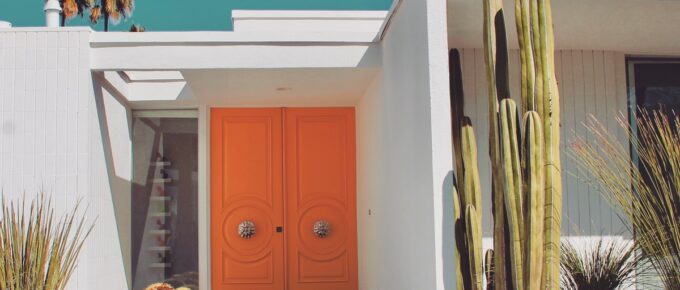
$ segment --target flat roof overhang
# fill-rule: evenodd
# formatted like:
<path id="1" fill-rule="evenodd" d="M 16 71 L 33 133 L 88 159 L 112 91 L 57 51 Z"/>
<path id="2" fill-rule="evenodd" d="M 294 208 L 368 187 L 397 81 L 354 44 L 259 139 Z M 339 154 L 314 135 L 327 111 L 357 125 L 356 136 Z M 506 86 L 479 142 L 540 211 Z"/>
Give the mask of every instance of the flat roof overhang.
<path id="1" fill-rule="evenodd" d="M 105 33 L 93 32 L 91 38 L 91 69 L 95 71 L 124 70 L 172 70 L 195 69 L 228 69 L 233 68 L 244 69 L 267 68 L 334 68 L 369 67 L 379 66 L 375 41 L 376 32 L 348 33 L 344 32 L 324 33 L 311 32 L 299 33 L 257 32 L 151 32 L 139 33 L 111 32 Z"/>
<path id="2" fill-rule="evenodd" d="M 635 54 L 637 53 L 665 55 L 670 54 L 675 55 L 680 54 L 680 20 L 680 1 L 670 0 L 553 0 L 552 5 L 554 24 L 555 44 L 558 49 L 589 49 L 618 51 Z M 457 0 L 448 0 L 448 35 L 450 47 L 467 48 L 482 48 L 482 5 L 481 1 Z M 514 0 L 503 0 L 509 46 L 515 50 L 518 46 L 516 37 Z"/>
<path id="3" fill-rule="evenodd" d="M 381 46 L 376 40 L 376 32 L 354 33 L 335 32 L 331 33 L 299 32 L 295 33 L 251 32 L 185 32 L 105 33 L 93 32 L 91 38 L 91 69 L 97 78 L 133 108 L 183 108 L 205 104 L 217 106 L 354 106 L 381 69 Z"/>
<path id="4" fill-rule="evenodd" d="M 116 92 L 132 107 L 184 107 L 204 104 L 222 106 L 318 106 L 355 105 L 380 70 L 382 58 L 380 42 L 395 6 L 391 11 L 233 11 L 234 32 L 152 32 L 136 33 L 122 32 L 92 33 L 90 40 L 90 63 L 96 77 L 112 91 Z"/>

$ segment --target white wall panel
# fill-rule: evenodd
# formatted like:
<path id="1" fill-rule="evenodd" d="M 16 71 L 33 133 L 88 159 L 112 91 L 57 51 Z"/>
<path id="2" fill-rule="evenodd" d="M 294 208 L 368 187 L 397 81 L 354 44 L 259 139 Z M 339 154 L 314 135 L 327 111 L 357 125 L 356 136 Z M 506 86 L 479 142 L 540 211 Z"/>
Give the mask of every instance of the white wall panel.
<path id="1" fill-rule="evenodd" d="M 372 84 L 357 106 L 357 147 L 359 236 L 360 274 L 360 290 L 455 289 L 452 223 L 451 179 L 450 174 L 452 167 L 448 79 L 446 56 L 447 50 L 445 24 L 445 1 L 428 0 L 424 1 L 403 1 L 393 18 L 386 36 L 380 44 L 382 55 L 382 72 Z M 475 57 L 470 57 L 470 67 L 474 69 Z"/>
<path id="2" fill-rule="evenodd" d="M 5 198 L 14 199 L 25 196 L 29 199 L 41 190 L 49 194 L 53 199 L 58 215 L 71 210 L 80 199 L 88 209 L 89 219 L 97 218 L 95 231 L 86 244 L 77 269 L 69 283 L 68 289 L 126 289 L 127 285 L 123 260 L 125 247 L 121 247 L 121 239 L 111 194 L 126 195 L 125 182 L 116 183 L 107 170 L 106 151 L 100 128 L 100 116 L 106 117 L 104 111 L 109 110 L 109 123 L 120 124 L 110 134 L 115 136 L 118 160 L 129 163 L 129 144 L 125 146 L 127 109 L 124 105 L 109 101 L 108 107 L 97 109 L 90 70 L 90 30 L 86 28 L 38 29 L 32 30 L 12 30 L 0 32 L 0 188 Z M 122 180 L 129 179 L 129 167 L 119 166 L 121 171 L 112 174 Z"/>
<path id="3" fill-rule="evenodd" d="M 562 133 L 561 140 L 563 175 L 563 236 L 579 236 L 618 235 L 624 233 L 625 228 L 615 212 L 596 190 L 589 187 L 584 180 L 589 178 L 586 173 L 579 169 L 567 153 L 576 134 L 588 137 L 589 140 L 593 138 L 583 125 L 590 116 L 595 117 L 616 133 L 620 141 L 627 145 L 625 134 L 615 120 L 617 113 L 627 114 L 627 102 L 625 72 L 625 58 L 623 54 L 609 51 L 575 50 L 557 51 L 556 58 L 556 75 L 560 90 L 561 119 Z M 460 49 L 461 54 L 465 100 L 465 112 L 472 120 L 478 141 L 479 165 L 482 182 L 484 215 L 483 219 L 484 237 L 492 236 L 492 222 L 490 208 L 490 161 L 488 155 L 488 97 L 482 49 Z M 518 101 L 520 92 L 519 65 L 519 56 L 517 50 L 511 50 L 509 62 L 511 97 Z"/>

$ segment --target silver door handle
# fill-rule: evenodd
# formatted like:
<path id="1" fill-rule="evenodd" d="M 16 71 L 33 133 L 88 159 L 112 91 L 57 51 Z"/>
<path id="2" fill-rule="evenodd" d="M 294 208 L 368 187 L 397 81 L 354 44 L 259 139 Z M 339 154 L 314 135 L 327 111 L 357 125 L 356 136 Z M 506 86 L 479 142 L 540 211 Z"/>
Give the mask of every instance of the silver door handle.
<path id="1" fill-rule="evenodd" d="M 325 220 L 319 220 L 314 223 L 313 228 L 313 232 L 316 237 L 321 238 L 325 238 L 330 234 L 331 230 L 331 226 L 329 222 Z"/>

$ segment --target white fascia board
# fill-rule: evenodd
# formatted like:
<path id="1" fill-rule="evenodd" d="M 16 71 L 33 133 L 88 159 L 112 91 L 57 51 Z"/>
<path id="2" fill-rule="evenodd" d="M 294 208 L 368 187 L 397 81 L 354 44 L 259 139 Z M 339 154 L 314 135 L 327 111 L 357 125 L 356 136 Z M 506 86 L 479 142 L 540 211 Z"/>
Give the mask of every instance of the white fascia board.
<path id="1" fill-rule="evenodd" d="M 93 32 L 92 28 L 85 26 L 78 26 L 74 27 L 58 27 L 54 28 L 50 27 L 18 27 L 4 28 L 0 28 L 0 33 L 3 32 Z"/>
<path id="2" fill-rule="evenodd" d="M 126 71 L 122 73 L 124 73 L 127 77 L 130 82 L 152 82 L 157 81 L 161 82 L 178 81 L 183 81 L 184 79 L 180 71 Z"/>
<path id="3" fill-rule="evenodd" d="M 346 11 L 320 10 L 232 10 L 232 19 L 236 20 L 245 19 L 384 19 L 387 15 L 388 11 L 370 11 L 364 10 L 358 11 L 344 10 Z"/>
<path id="4" fill-rule="evenodd" d="M 248 44 L 234 45 L 177 45 L 169 44 L 92 47 L 90 57 L 91 69 L 97 71 L 115 70 L 120 71 L 144 70 L 150 71 L 199 69 L 267 68 L 341 68 L 376 67 L 380 65 L 380 49 L 377 44 L 368 43 L 364 44 L 341 44 L 329 45 L 318 44 L 296 45 L 291 44 L 285 45 Z"/>
<path id="5" fill-rule="evenodd" d="M 299 33 L 312 32 L 334 33 L 337 32 L 368 32 L 377 33 L 381 28 L 388 14 L 388 11 L 294 11 L 248 10 L 237 10 L 232 12 L 232 16 L 233 28 L 235 32 L 282 32 L 282 31 Z"/>
<path id="6" fill-rule="evenodd" d="M 134 45 L 186 44 L 196 45 L 209 44 L 224 44 L 265 43 L 370 43 L 375 41 L 377 32 L 309 32 L 273 31 L 241 32 L 202 31 L 198 32 L 146 32 L 142 33 L 134 32 L 93 32 L 91 38 L 91 47 Z"/>

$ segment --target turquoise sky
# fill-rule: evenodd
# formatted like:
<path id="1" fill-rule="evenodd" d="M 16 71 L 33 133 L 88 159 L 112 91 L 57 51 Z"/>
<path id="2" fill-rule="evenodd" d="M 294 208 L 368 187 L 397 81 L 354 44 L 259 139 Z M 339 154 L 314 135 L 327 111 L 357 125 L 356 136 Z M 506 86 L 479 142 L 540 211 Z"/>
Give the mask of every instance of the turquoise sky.
<path id="1" fill-rule="evenodd" d="M 110 27 L 109 31 L 127 31 L 133 23 L 145 26 L 148 31 L 214 30 L 231 30 L 230 16 L 232 9 L 260 9 L 333 10 L 388 10 L 393 0 L 135 0 L 135 9 L 131 18 Z M 44 15 L 42 11 L 44 0 L 28 0 L 12 1 L 0 0 L 0 20 L 9 21 L 15 26 L 44 26 Z M 77 17 L 68 21 L 67 26 L 79 26 L 88 25 L 87 18 L 83 19 Z M 103 29 L 101 23 L 93 28 L 101 31 Z"/>

